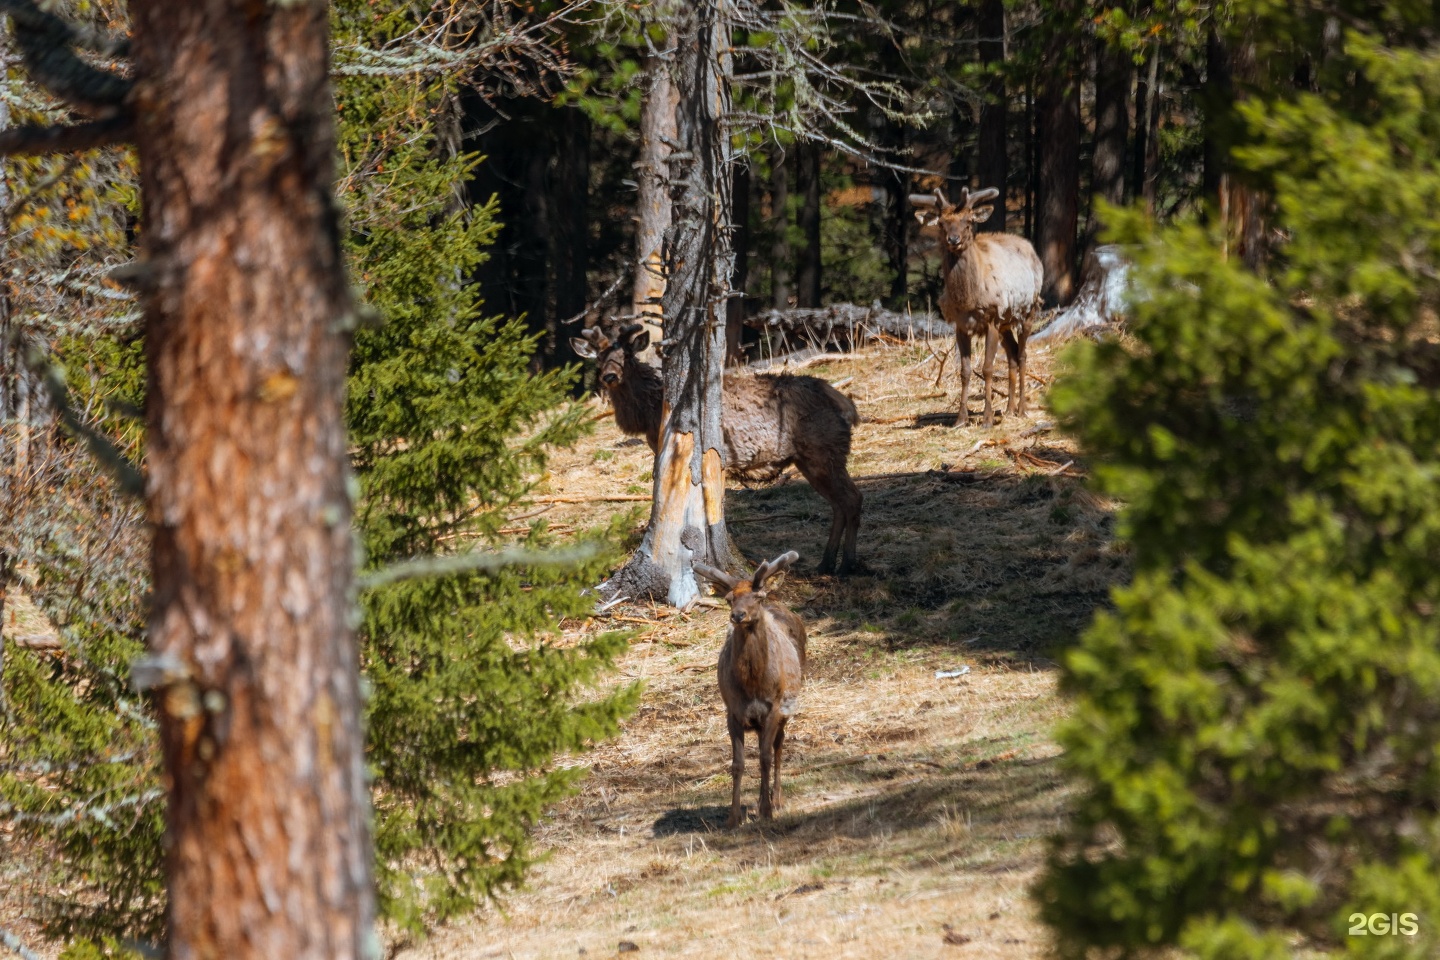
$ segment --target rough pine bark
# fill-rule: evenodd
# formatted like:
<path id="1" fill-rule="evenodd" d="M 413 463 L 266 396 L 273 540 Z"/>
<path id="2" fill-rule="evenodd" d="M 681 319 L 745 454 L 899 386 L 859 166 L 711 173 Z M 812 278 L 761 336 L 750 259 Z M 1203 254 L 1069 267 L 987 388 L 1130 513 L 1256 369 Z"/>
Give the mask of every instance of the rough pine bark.
<path id="1" fill-rule="evenodd" d="M 668 159 L 677 136 L 676 123 L 678 96 L 669 65 L 662 56 L 650 56 L 646 61 L 648 84 L 642 107 L 640 123 L 640 156 L 637 166 L 636 261 L 631 310 L 651 333 L 651 346 L 646 355 L 654 355 L 653 345 L 662 339 L 662 300 L 666 285 L 662 255 L 663 239 L 672 219 Z"/>
<path id="2" fill-rule="evenodd" d="M 821 305 L 822 291 L 821 230 L 821 147 L 818 143 L 802 142 L 797 149 L 798 168 L 797 189 L 801 196 L 801 207 L 799 215 L 799 226 L 803 241 L 797 266 L 796 287 L 797 306 L 802 307 L 817 307 Z"/>
<path id="3" fill-rule="evenodd" d="M 1080 89 L 1068 53 L 1060 43 L 1051 43 L 1037 101 L 1037 137 L 1039 146 L 1036 245 L 1044 270 L 1043 294 L 1048 303 L 1064 305 L 1070 299 L 1076 288 L 1075 263 L 1079 213 Z"/>
<path id="4" fill-rule="evenodd" d="M 153 530 L 150 679 L 156 696 L 168 789 L 168 954 L 175 958 L 347 958 L 377 955 L 356 645 L 351 627 L 352 543 L 342 403 L 351 305 L 344 273 L 332 186 L 334 146 L 325 3 L 241 4 L 219 0 L 131 0 L 138 146 L 145 216 L 141 252 L 153 289 L 146 302 L 148 518 Z"/>
<path id="5" fill-rule="evenodd" d="M 676 40 L 673 81 L 679 97 L 676 129 L 680 152 L 669 161 L 673 218 L 664 240 L 666 338 L 663 343 L 664 418 L 654 470 L 652 513 L 639 550 L 606 586 L 609 594 L 652 598 L 683 607 L 700 593 L 692 566 L 697 560 L 725 570 L 737 565 L 725 524 L 721 413 L 726 301 L 734 266 L 730 242 L 732 149 L 724 122 L 731 108 L 730 0 L 697 0 L 677 11 L 672 35 Z"/>
<path id="6" fill-rule="evenodd" d="M 978 25 L 979 38 L 978 49 L 981 62 L 991 72 L 985 84 L 985 99 L 981 106 L 978 131 L 978 187 L 982 189 L 993 187 L 1001 190 L 992 216 L 976 228 L 981 231 L 1005 232 L 1007 224 L 1008 171 L 1007 138 L 1008 108 L 1005 78 L 999 71 L 1003 67 L 1006 49 L 1006 20 L 1003 0 L 983 0 L 980 6 Z"/>

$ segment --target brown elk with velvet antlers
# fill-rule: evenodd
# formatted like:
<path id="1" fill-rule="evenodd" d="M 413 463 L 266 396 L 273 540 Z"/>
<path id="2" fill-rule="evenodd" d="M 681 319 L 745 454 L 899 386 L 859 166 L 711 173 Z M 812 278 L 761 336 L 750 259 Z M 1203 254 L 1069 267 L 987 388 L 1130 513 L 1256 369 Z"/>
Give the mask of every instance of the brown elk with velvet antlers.
<path id="1" fill-rule="evenodd" d="M 848 472 L 847 463 L 858 412 L 851 400 L 821 378 L 783 374 L 735 375 L 725 374 L 722 405 L 723 457 L 727 473 L 744 479 L 772 479 L 793 464 L 832 509 L 832 524 L 818 572 L 846 574 L 857 569 L 856 542 L 864 498 Z M 652 451 L 658 451 L 663 411 L 663 382 L 657 369 L 637 357 L 649 345 L 649 334 L 640 324 L 626 324 L 611 336 L 594 326 L 570 342 L 578 355 L 597 361 L 599 383 L 614 407 L 617 426 L 626 434 L 644 436 Z"/>
<path id="2" fill-rule="evenodd" d="M 695 571 L 725 588 L 731 624 L 717 663 L 718 682 L 727 713 L 727 724 L 732 746 L 732 802 L 728 823 L 732 828 L 742 823 L 741 785 L 744 769 L 744 734 L 747 729 L 756 730 L 759 740 L 760 780 L 759 817 L 768 821 L 781 806 L 783 799 L 780 778 L 786 724 L 797 710 L 806 667 L 806 629 L 797 615 L 767 595 L 766 580 L 789 567 L 799 556 L 791 550 L 772 561 L 763 562 L 747 580 L 703 564 L 694 564 Z"/>
<path id="3" fill-rule="evenodd" d="M 999 191 L 990 187 L 971 194 L 968 188 L 962 190 L 959 204 L 951 204 L 938 189 L 932 194 L 913 194 L 909 197 L 923 226 L 939 225 L 941 237 L 943 289 L 940 302 L 942 315 L 955 329 L 961 365 L 961 401 L 956 426 L 967 425 L 972 336 L 984 333 L 985 349 L 982 373 L 984 388 L 984 427 L 993 427 L 992 372 L 997 340 L 1003 344 L 1009 360 L 1006 415 L 1023 416 L 1025 403 L 1026 346 L 1031 327 L 1039 314 L 1044 267 L 1028 240 L 1009 233 L 975 233 L 975 225 L 989 219 L 994 207 L 977 204 L 997 198 Z"/>

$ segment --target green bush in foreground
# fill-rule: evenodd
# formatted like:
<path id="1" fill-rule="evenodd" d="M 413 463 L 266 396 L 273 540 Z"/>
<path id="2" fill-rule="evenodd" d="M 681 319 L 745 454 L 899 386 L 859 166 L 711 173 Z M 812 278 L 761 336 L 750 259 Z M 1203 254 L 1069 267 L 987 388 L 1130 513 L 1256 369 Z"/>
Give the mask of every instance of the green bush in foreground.
<path id="1" fill-rule="evenodd" d="M 1054 403 L 1096 458 L 1096 485 L 1126 503 L 1120 531 L 1133 544 L 1136 574 L 1064 662 L 1064 684 L 1076 707 L 1059 734 L 1081 788 L 1073 820 L 1056 839 L 1037 892 L 1062 958 L 1175 954 L 1226 960 L 1328 955 L 1429 958 L 1440 955 L 1440 632 L 1435 616 L 1440 552 L 1440 366 L 1433 343 L 1440 277 L 1440 53 L 1405 48 L 1405 9 L 1385 7 L 1374 33 L 1349 32 L 1325 93 L 1255 98 L 1241 110 L 1252 139 L 1236 156 L 1273 194 L 1275 222 L 1289 233 L 1268 279 L 1224 259 L 1213 237 L 1194 225 L 1158 231 L 1135 214 L 1115 215 L 1117 240 L 1138 245 L 1133 339 L 1078 347 Z M 1356 916 L 1414 914 L 1415 934 L 1350 935 Z"/>

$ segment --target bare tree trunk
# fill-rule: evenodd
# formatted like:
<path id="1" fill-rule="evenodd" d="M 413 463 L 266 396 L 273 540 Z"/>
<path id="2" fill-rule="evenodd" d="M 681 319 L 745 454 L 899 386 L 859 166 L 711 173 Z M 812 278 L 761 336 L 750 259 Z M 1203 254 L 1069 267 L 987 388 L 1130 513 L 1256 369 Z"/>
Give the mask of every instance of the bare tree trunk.
<path id="1" fill-rule="evenodd" d="M 778 142 L 774 147 L 771 158 L 770 198 L 773 239 L 771 251 L 772 305 L 774 309 L 783 310 L 790 307 L 791 292 L 789 278 L 791 251 L 789 240 L 789 173 L 786 154 Z"/>
<path id="2" fill-rule="evenodd" d="M 797 305 L 801 307 L 817 307 L 821 305 L 822 292 L 821 207 L 821 148 L 818 143 L 803 142 L 797 148 L 799 172 L 797 184 L 802 203 L 799 218 L 799 225 L 804 242 L 799 259 L 796 283 Z"/>
<path id="3" fill-rule="evenodd" d="M 636 265 L 631 310 L 651 333 L 651 346 L 645 355 L 654 356 L 654 345 L 661 341 L 663 323 L 661 302 L 666 286 L 662 256 L 664 235 L 672 220 L 669 156 L 677 136 L 676 119 L 678 96 L 668 65 L 662 57 L 653 56 L 646 59 L 648 84 L 642 108 L 640 127 L 640 157 L 637 165 L 638 181 L 636 247 Z"/>
<path id="4" fill-rule="evenodd" d="M 732 295 L 727 302 L 725 331 L 727 364 L 733 365 L 743 363 L 742 340 L 745 328 L 746 305 L 744 295 L 747 288 L 750 256 L 750 221 L 751 167 L 748 158 L 738 157 L 732 166 L 732 245 L 734 253 L 734 271 L 731 282 Z"/>
<path id="5" fill-rule="evenodd" d="M 145 216 L 141 255 L 155 286 L 146 303 L 148 518 L 153 528 L 150 656 L 168 787 L 168 951 L 173 958 L 355 958 L 377 956 L 356 644 L 350 624 L 353 550 L 343 408 L 351 301 L 343 266 L 333 182 L 334 143 L 326 3 L 244 4 L 216 1 L 131 0 L 138 146 Z"/>
<path id="6" fill-rule="evenodd" d="M 1124 199 L 1125 171 L 1125 155 L 1129 115 L 1130 90 L 1133 70 L 1128 53 L 1102 43 L 1096 51 L 1095 112 L 1095 140 L 1092 171 L 1092 190 L 1094 195 L 1114 205 L 1120 205 Z M 1094 242 L 1102 226 L 1092 207 L 1088 233 L 1090 243 Z"/>
<path id="7" fill-rule="evenodd" d="M 677 42 L 674 82 L 680 98 L 676 125 L 680 159 L 671 159 L 673 221 L 664 239 L 666 337 L 662 354 L 666 417 L 655 462 L 652 511 L 645 537 L 635 556 L 609 583 L 607 590 L 617 595 L 657 598 L 682 607 L 699 594 L 692 563 L 701 561 L 726 569 L 736 565 L 724 518 L 723 445 L 721 419 L 725 305 L 734 268 L 730 239 L 732 150 L 724 122 L 731 109 L 730 0 L 697 0 L 678 9 L 671 35 Z"/>
<path id="8" fill-rule="evenodd" d="M 1075 291 L 1076 246 L 1079 211 L 1079 155 L 1081 126 L 1078 79 L 1061 44 L 1052 42 L 1047 72 L 1042 81 L 1037 110 L 1037 137 L 1040 149 L 1038 187 L 1037 250 L 1044 268 L 1044 295 L 1050 302 L 1064 305 Z"/>
<path id="9" fill-rule="evenodd" d="M 1007 137 L 1008 108 L 1005 78 L 1001 73 L 1006 51 L 1006 20 L 1003 0 L 982 0 L 979 13 L 979 54 L 982 65 L 993 72 L 985 83 L 985 99 L 980 110 L 978 138 L 978 186 L 983 189 L 993 187 L 1000 190 L 994 213 L 979 229 L 1004 233 L 1007 225 L 1008 175 Z"/>

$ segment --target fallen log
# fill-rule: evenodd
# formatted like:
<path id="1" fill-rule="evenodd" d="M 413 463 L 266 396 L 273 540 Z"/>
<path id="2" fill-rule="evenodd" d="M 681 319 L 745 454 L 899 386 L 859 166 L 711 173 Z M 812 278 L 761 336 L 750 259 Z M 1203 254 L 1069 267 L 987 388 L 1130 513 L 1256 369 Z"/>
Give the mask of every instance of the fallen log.
<path id="1" fill-rule="evenodd" d="M 908 340 L 952 336 L 952 328 L 938 317 L 930 314 L 886 310 L 878 305 L 834 304 L 826 307 L 814 308 L 772 309 L 747 318 L 746 325 L 769 333 L 772 350 L 792 351 L 807 348 L 820 352 L 849 352 L 869 342 L 887 339 Z"/>
<path id="2" fill-rule="evenodd" d="M 1129 279 L 1130 261 L 1121 245 L 1103 245 L 1093 249 L 1087 254 L 1082 271 L 1082 286 L 1070 305 L 1056 314 L 1048 325 L 1031 336 L 1030 343 L 1057 342 L 1082 334 L 1093 335 L 1115 327 L 1124 322 L 1128 307 L 1128 298 L 1131 292 Z"/>

